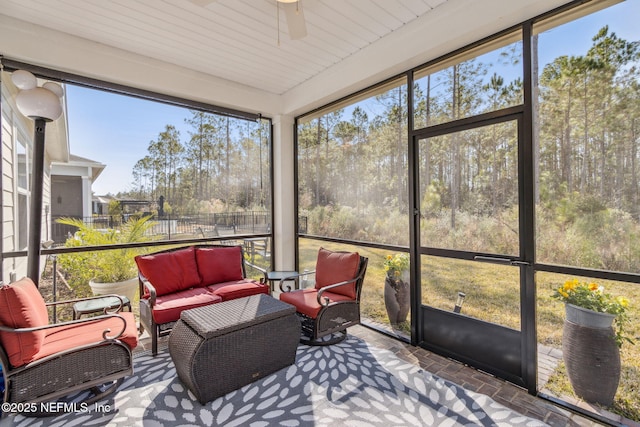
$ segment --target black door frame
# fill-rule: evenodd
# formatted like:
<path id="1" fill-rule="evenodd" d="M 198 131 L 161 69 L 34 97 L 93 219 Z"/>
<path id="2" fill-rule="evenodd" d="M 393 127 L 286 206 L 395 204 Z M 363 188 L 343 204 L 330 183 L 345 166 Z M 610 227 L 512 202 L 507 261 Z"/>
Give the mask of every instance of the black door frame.
<path id="1" fill-rule="evenodd" d="M 412 266 L 415 288 L 414 313 L 419 314 L 415 318 L 415 344 L 432 351 L 464 362 L 526 388 L 533 394 L 536 390 L 536 372 L 537 361 L 535 311 L 535 291 L 533 277 L 533 253 L 529 250 L 533 245 L 533 219 L 532 210 L 526 201 L 533 198 L 531 150 L 530 140 L 526 135 L 523 106 L 518 106 L 457 121 L 415 132 L 411 142 L 413 187 L 412 208 L 414 219 L 412 227 Z M 424 246 L 420 243 L 419 203 L 421 199 L 418 162 L 421 141 L 427 138 L 507 122 L 516 122 L 518 138 L 518 179 L 520 246 L 518 256 L 444 249 Z M 516 330 L 423 305 L 421 295 L 421 273 L 420 268 L 422 255 L 434 256 L 514 266 L 519 269 L 520 285 L 520 302 L 521 330 Z"/>

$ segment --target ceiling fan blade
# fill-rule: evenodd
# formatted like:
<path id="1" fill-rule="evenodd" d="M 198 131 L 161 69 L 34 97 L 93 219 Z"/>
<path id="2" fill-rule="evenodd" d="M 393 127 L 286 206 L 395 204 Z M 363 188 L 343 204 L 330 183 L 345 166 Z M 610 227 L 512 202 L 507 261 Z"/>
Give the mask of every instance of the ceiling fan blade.
<path id="1" fill-rule="evenodd" d="M 281 3 L 284 10 L 290 37 L 293 40 L 301 39 L 307 35 L 306 25 L 302 8 L 300 2 L 293 3 Z"/>
<path id="2" fill-rule="evenodd" d="M 188 0 L 192 3 L 198 6 L 205 7 L 212 3 L 213 3 L 217 0 Z"/>

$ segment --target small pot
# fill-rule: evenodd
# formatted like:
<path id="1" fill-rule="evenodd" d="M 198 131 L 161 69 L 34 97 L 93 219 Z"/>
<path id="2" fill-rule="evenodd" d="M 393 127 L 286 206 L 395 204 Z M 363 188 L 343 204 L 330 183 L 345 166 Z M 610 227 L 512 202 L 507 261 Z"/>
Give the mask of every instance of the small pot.
<path id="1" fill-rule="evenodd" d="M 126 296 L 132 303 L 138 291 L 138 278 L 133 278 L 120 282 L 104 283 L 96 282 L 92 280 L 89 283 L 90 286 L 94 295 L 102 295 L 113 294 Z"/>
<path id="2" fill-rule="evenodd" d="M 612 314 L 608 313 L 595 312 L 595 311 L 571 304 L 565 304 L 565 310 L 566 320 L 578 325 L 594 328 L 609 328 L 611 327 L 616 316 Z"/>

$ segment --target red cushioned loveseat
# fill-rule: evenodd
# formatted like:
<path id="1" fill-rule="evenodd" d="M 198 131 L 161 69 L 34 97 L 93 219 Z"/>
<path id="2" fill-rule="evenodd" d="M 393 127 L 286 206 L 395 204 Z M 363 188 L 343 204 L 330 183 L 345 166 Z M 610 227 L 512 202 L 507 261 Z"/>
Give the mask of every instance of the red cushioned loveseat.
<path id="1" fill-rule="evenodd" d="M 135 260 L 138 265 L 140 289 L 140 316 L 141 330 L 147 329 L 152 338 L 152 353 L 157 355 L 157 343 L 158 337 L 169 333 L 183 310 L 199 307 L 223 301 L 269 292 L 269 287 L 264 277 L 258 281 L 246 278 L 246 265 L 253 267 L 264 274 L 262 270 L 245 261 L 242 247 L 221 245 L 198 245 L 162 251 L 151 254 L 137 256 Z"/>

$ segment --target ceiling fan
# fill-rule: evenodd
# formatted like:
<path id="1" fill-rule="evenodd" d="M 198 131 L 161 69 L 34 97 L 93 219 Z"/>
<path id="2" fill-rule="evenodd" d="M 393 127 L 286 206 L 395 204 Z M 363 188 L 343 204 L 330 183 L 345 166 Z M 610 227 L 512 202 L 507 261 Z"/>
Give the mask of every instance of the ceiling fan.
<path id="1" fill-rule="evenodd" d="M 301 39 L 307 35 L 305 19 L 301 5 L 301 0 L 276 0 L 277 12 L 277 21 L 279 26 L 279 15 L 281 6 L 284 11 L 290 37 L 293 40 Z M 205 7 L 217 0 L 188 0 L 198 6 Z M 279 41 L 279 28 L 278 26 L 278 43 Z"/>

